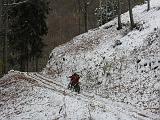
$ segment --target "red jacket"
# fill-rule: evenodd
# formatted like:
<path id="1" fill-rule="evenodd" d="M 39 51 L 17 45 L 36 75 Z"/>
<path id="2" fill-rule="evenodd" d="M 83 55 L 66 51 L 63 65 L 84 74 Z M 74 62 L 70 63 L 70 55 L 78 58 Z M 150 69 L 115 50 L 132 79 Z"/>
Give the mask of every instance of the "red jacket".
<path id="1" fill-rule="evenodd" d="M 71 76 L 68 77 L 71 79 L 71 84 L 74 85 L 80 82 L 79 81 L 80 78 L 78 74 L 74 74 Z"/>

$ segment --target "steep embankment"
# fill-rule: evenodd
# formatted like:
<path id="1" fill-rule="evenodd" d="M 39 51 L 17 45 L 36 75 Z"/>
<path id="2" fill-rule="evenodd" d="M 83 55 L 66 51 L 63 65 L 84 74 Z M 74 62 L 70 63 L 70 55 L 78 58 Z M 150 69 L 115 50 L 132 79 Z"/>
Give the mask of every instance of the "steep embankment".
<path id="1" fill-rule="evenodd" d="M 116 19 L 110 22 L 99 28 L 89 31 L 89 32 L 76 37 L 71 41 L 65 44 L 54 49 L 50 55 L 50 59 L 46 67 L 43 71 L 44 75 L 54 79 L 64 85 L 64 86 L 68 84 L 68 80 L 67 76 L 71 75 L 74 71 L 81 75 L 81 87 L 83 91 L 97 94 L 110 99 L 117 101 L 123 102 L 135 106 L 144 110 L 153 112 L 158 114 L 159 108 L 159 91 L 155 88 L 155 84 L 158 84 L 160 80 L 160 14 L 160 0 L 151 0 L 151 5 L 152 7 L 150 11 L 146 11 L 146 5 L 137 6 L 133 9 L 134 17 L 137 26 L 134 30 L 130 31 L 129 28 L 129 18 L 128 13 L 123 14 L 122 17 L 123 29 L 118 31 L 116 29 L 117 25 L 117 21 Z"/>

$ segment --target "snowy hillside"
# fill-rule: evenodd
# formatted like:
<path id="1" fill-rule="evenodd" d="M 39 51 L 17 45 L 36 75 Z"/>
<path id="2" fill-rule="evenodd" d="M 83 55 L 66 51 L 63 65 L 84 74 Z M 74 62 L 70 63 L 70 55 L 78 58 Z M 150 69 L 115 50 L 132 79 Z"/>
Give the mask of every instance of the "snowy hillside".
<path id="1" fill-rule="evenodd" d="M 158 115 L 147 112 L 142 111 L 137 109 L 132 106 L 127 105 L 123 103 L 119 103 L 104 99 L 97 95 L 91 96 L 90 95 L 78 94 L 68 91 L 63 87 L 50 81 L 49 83 L 47 78 L 41 78 L 44 77 L 37 73 L 28 73 L 12 72 L 8 75 L 1 79 L 0 84 L 1 95 L 0 102 L 0 120 L 65 120 L 121 120 L 158 120 Z"/>
<path id="2" fill-rule="evenodd" d="M 9 74 L 0 79 L 0 120 L 160 120 L 159 112 L 160 104 L 160 45 L 160 0 L 151 0 L 151 10 L 147 12 L 146 4 L 138 6 L 133 9 L 134 17 L 137 26 L 132 32 L 129 28 L 129 17 L 128 13 L 122 14 L 123 29 L 118 31 L 117 29 L 117 19 L 114 20 L 100 27 L 78 36 L 69 42 L 54 49 L 50 55 L 50 59 L 42 72 L 38 73 L 29 73 L 14 71 L 10 71 Z M 69 82 L 68 76 L 75 72 L 81 76 L 80 80 L 81 92 L 80 95 L 67 89 L 67 86 Z"/>
<path id="3" fill-rule="evenodd" d="M 160 0 L 151 0 L 151 10 L 147 12 L 146 4 L 138 6 L 136 6 L 133 10 L 135 22 L 138 26 L 132 31 L 130 31 L 129 26 L 129 17 L 128 13 L 122 14 L 123 29 L 119 31 L 116 30 L 117 26 L 117 19 L 114 20 L 97 29 L 91 30 L 86 33 L 76 37 L 71 41 L 54 49 L 50 55 L 50 59 L 46 67 L 43 71 L 43 74 L 59 82 L 66 87 L 69 81 L 67 77 L 74 72 L 78 72 L 81 76 L 81 87 L 83 91 L 96 94 L 109 99 L 129 104 L 135 106 L 140 109 L 153 112 L 158 114 L 159 108 L 159 94 L 156 86 L 160 81 L 160 15 Z"/>

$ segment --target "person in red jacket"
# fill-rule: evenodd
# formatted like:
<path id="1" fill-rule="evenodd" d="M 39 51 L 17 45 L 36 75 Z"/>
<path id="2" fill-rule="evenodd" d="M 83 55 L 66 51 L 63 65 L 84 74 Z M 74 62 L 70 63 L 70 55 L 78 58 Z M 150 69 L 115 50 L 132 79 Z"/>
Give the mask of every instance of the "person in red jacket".
<path id="1" fill-rule="evenodd" d="M 70 82 L 68 86 L 68 89 L 74 89 L 74 91 L 80 93 L 80 89 L 79 82 L 80 76 L 77 74 L 75 73 L 71 76 L 69 76 L 70 80 Z"/>

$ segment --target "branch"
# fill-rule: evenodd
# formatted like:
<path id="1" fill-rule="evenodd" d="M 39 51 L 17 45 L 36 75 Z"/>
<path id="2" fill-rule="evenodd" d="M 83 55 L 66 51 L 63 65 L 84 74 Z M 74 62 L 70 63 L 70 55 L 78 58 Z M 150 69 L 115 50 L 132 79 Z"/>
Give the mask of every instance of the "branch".
<path id="1" fill-rule="evenodd" d="M 29 0 L 27 0 L 20 2 L 16 3 L 16 2 L 9 4 L 4 4 L 4 6 L 8 6 L 19 5 L 29 2 Z"/>

